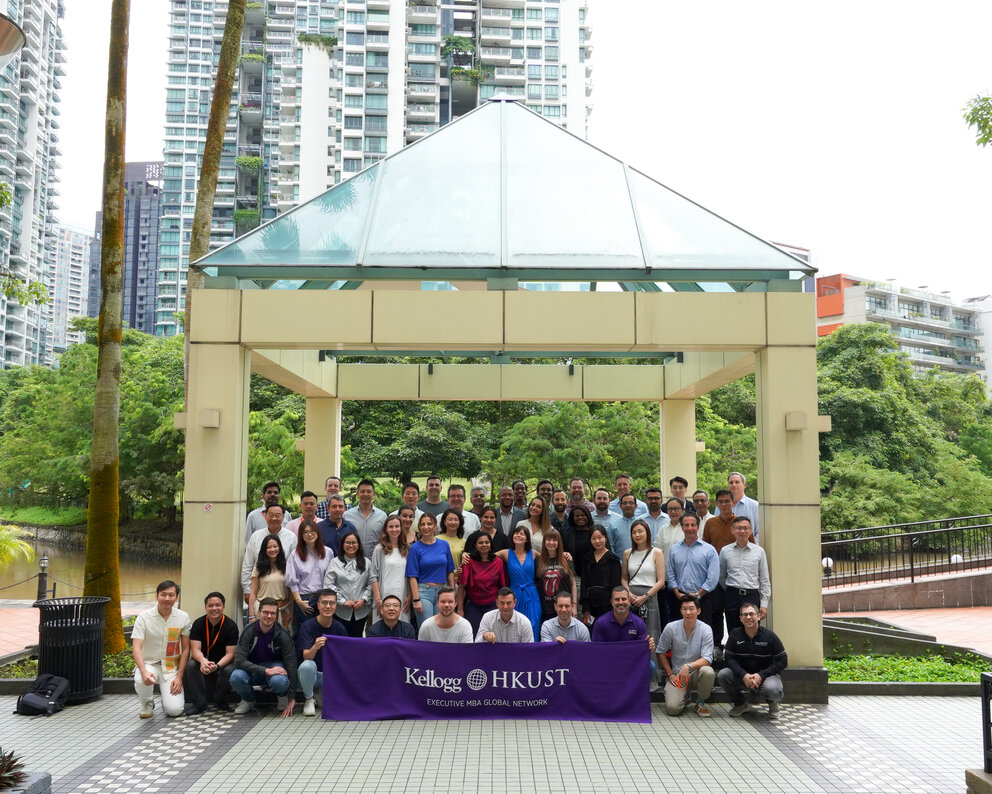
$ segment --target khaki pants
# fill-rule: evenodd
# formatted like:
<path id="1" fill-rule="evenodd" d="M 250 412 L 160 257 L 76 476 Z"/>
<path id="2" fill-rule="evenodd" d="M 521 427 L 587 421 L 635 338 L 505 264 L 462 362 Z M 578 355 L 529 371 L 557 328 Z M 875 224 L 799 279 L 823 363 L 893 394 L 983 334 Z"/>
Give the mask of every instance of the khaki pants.
<path id="1" fill-rule="evenodd" d="M 676 687 L 670 680 L 666 680 L 664 692 L 666 712 L 671 716 L 678 716 L 684 711 L 689 699 L 690 692 L 694 690 L 697 692 L 699 701 L 704 702 L 708 699 L 715 682 L 715 672 L 710 665 L 691 671 L 689 684 L 684 687 Z"/>

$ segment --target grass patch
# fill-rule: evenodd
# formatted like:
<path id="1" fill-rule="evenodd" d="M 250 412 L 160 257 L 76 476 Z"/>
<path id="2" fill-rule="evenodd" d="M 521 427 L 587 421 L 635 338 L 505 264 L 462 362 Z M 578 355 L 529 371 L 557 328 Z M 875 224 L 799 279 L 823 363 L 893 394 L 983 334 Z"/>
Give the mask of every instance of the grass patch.
<path id="1" fill-rule="evenodd" d="M 52 508 L 39 506 L 24 506 L 20 507 L 4 506 L 2 510 L 3 519 L 23 524 L 42 526 L 73 526 L 86 524 L 87 516 L 87 510 L 83 507 Z"/>
<path id="2" fill-rule="evenodd" d="M 828 659 L 823 662 L 832 681 L 863 682 L 979 682 L 981 673 L 988 667 L 987 662 L 979 657 L 970 655 L 955 655 L 953 662 L 938 656 L 908 657 L 889 655 L 875 655 L 849 656 L 838 659 Z"/>
<path id="3" fill-rule="evenodd" d="M 116 654 L 105 655 L 103 663 L 103 678 L 129 678 L 133 676 L 134 664 L 130 649 L 128 648 Z M 30 658 L 0 667 L 0 678 L 21 679 L 34 680 L 38 674 L 38 658 Z"/>

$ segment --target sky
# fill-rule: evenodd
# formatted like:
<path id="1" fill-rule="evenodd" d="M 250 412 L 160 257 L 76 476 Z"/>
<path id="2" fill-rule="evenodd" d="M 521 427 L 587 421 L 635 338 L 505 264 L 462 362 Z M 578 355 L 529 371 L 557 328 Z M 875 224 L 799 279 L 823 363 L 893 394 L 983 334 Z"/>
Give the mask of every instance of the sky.
<path id="1" fill-rule="evenodd" d="M 589 0 L 594 63 L 589 141 L 673 189 L 761 237 L 810 249 L 822 275 L 840 272 L 950 293 L 957 300 L 992 291 L 987 233 L 992 215 L 992 149 L 979 148 L 961 116 L 968 98 L 992 90 L 992 60 L 988 55 L 988 32 L 992 27 L 992 2 L 953 0 L 937 5 L 916 0 L 759 0 L 749 1 Z M 62 95 L 61 220 L 90 230 L 99 205 L 110 0 L 67 0 L 63 30 L 69 46 Z M 132 0 L 126 157 L 131 161 L 162 158 L 168 7 L 166 0 Z"/>

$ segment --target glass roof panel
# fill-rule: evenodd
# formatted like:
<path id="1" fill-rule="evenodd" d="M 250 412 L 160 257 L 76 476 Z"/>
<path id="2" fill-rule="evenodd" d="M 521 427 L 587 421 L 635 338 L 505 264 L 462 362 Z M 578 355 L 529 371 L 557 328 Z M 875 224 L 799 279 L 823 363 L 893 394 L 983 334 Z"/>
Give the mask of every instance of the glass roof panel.
<path id="1" fill-rule="evenodd" d="M 778 249 L 631 168 L 629 177 L 649 266 L 656 269 L 735 270 L 794 270 L 797 266 L 797 261 Z"/>
<path id="2" fill-rule="evenodd" d="M 202 266 L 254 264 L 283 265 L 354 265 L 357 260 L 379 166 L 374 165 L 355 176 L 200 260 Z"/>
<path id="3" fill-rule="evenodd" d="M 499 267 L 501 246 L 500 129 L 498 114 L 476 111 L 387 159 L 363 262 L 367 266 L 398 266 L 443 268 L 460 267 Z"/>
<path id="4" fill-rule="evenodd" d="M 640 268 L 644 265 L 622 163 L 515 103 L 506 106 L 504 115 L 506 158 L 507 265 L 511 267 L 610 268 Z"/>

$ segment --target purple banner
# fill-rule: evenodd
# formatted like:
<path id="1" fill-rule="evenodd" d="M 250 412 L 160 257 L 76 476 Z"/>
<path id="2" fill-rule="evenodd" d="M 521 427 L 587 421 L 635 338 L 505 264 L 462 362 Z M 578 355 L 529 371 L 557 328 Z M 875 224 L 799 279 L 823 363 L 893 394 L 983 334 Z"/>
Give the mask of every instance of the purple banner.
<path id="1" fill-rule="evenodd" d="M 335 671 L 323 680 L 336 683 L 323 695 L 323 718 L 334 720 L 417 719 L 560 719 L 651 723 L 648 642 L 501 644 L 449 644 L 390 639 L 363 639 L 329 636 L 323 650 L 323 671 Z"/>

